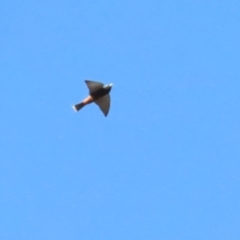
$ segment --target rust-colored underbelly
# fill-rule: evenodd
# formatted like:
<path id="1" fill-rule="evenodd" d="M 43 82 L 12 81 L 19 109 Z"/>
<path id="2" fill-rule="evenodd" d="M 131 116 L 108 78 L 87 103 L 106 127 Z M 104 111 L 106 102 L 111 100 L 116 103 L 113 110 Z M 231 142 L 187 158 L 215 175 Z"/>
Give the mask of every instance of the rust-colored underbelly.
<path id="1" fill-rule="evenodd" d="M 82 102 L 86 105 L 89 104 L 93 102 L 93 97 L 91 96 L 86 97 Z"/>

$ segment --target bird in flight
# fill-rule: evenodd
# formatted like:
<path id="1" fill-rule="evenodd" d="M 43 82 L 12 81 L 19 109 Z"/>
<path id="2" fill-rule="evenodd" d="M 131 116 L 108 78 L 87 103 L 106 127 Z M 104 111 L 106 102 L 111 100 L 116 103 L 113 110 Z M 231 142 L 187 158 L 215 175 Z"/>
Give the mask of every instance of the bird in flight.
<path id="1" fill-rule="evenodd" d="M 86 83 L 89 90 L 89 96 L 87 97 L 81 102 L 75 105 L 73 105 L 73 109 L 77 112 L 78 111 L 86 105 L 91 103 L 93 102 L 97 104 L 105 116 L 107 116 L 110 108 L 110 97 L 109 93 L 111 90 L 113 84 L 104 85 L 103 83 L 94 81 L 86 80 L 85 79 L 85 83 Z"/>

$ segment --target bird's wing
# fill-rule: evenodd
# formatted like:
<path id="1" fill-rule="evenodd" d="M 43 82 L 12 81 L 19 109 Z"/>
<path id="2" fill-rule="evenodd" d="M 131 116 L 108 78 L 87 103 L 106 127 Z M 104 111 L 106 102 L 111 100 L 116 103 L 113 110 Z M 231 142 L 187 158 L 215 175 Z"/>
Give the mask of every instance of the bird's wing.
<path id="1" fill-rule="evenodd" d="M 89 80 L 85 80 L 86 83 L 88 88 L 89 88 L 89 92 L 90 94 L 100 89 L 104 86 L 104 84 L 100 82 L 91 81 Z"/>
<path id="2" fill-rule="evenodd" d="M 96 100 L 95 102 L 99 107 L 104 114 L 106 116 L 107 116 L 110 108 L 110 95 L 108 94 Z"/>

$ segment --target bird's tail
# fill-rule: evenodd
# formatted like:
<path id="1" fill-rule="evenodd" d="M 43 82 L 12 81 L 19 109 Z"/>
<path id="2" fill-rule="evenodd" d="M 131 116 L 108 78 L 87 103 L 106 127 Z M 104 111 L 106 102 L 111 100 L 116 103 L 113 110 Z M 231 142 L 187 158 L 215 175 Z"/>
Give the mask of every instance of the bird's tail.
<path id="1" fill-rule="evenodd" d="M 75 105 L 73 105 L 73 109 L 77 112 L 78 111 L 83 107 L 85 106 L 85 104 L 81 102 L 82 103 L 79 103 Z"/>

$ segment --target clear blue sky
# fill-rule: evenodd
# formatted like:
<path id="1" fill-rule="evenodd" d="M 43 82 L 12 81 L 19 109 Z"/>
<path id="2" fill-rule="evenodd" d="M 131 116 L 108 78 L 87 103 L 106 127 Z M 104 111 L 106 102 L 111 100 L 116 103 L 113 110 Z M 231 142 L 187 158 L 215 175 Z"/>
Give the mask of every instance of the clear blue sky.
<path id="1" fill-rule="evenodd" d="M 38 1 L 2 0 L 0 4 L 0 82 L 0 105 L 1 111 L 0 134 L 0 240 L 54 240 L 77 239 L 90 240 L 94 239 L 113 240 L 137 239 L 196 240 L 240 240 L 240 115 L 239 111 L 240 99 L 240 29 L 240 2 L 228 0 L 165 1 L 143 0 L 134 1 L 86 0 L 42 0 Z M 111 93 L 112 102 L 109 115 L 106 119 L 96 105 L 92 104 L 75 114 L 71 106 L 86 97 L 88 92 L 84 79 L 90 79 L 114 84 Z"/>

